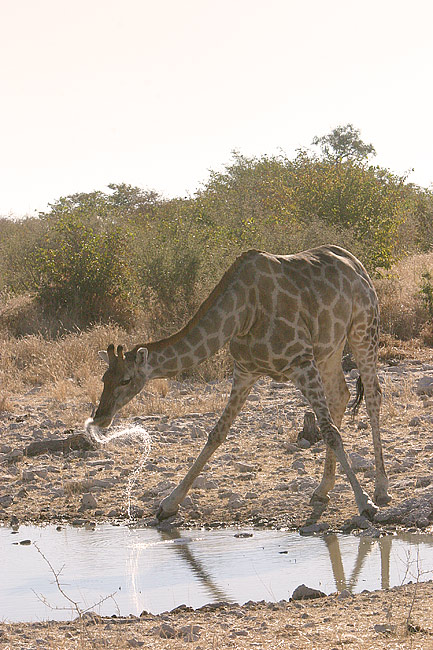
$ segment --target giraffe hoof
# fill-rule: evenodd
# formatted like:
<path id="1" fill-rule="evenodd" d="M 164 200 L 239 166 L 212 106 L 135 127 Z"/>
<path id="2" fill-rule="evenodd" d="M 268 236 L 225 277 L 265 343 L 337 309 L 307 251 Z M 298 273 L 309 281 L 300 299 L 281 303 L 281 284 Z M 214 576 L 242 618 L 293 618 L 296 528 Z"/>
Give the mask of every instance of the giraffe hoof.
<path id="1" fill-rule="evenodd" d="M 320 505 L 326 505 L 329 503 L 330 499 L 328 495 L 321 495 L 314 492 L 310 499 L 310 504 L 311 506 Z"/>
<path id="2" fill-rule="evenodd" d="M 386 493 L 384 494 L 374 494 L 373 498 L 374 502 L 377 506 L 384 506 L 388 504 L 392 499 L 393 498 Z"/>
<path id="3" fill-rule="evenodd" d="M 168 512 L 163 509 L 161 505 L 160 505 L 156 514 L 156 518 L 160 521 L 162 521 L 167 519 L 176 515 L 178 511 L 178 509 L 177 509 L 172 512 Z"/>
<path id="4" fill-rule="evenodd" d="M 370 499 L 360 514 L 365 517 L 371 521 L 373 521 L 374 517 L 379 510 L 379 509 Z"/>

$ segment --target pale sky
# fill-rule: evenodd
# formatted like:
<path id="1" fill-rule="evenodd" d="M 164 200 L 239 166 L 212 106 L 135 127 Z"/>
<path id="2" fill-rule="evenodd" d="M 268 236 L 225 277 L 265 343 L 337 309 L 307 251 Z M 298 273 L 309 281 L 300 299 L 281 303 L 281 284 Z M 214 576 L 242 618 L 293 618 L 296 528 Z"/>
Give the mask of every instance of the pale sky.
<path id="1" fill-rule="evenodd" d="M 361 137 L 374 145 L 378 154 L 376 162 L 400 174 L 414 167 L 409 179 L 425 187 L 433 183 L 433 2 L 425 0 L 166 0 L 0 0 L 0 216 L 31 214 L 59 198 L 72 193 L 107 189 L 106 184 L 123 182 L 158 191 L 165 197 L 192 195 L 208 177 L 209 169 L 219 170 L 230 161 L 233 149 L 247 155 L 276 154 L 281 150 L 293 158 L 298 147 L 309 146 L 314 136 L 328 134 L 334 127 L 350 122 L 361 131 Z"/>

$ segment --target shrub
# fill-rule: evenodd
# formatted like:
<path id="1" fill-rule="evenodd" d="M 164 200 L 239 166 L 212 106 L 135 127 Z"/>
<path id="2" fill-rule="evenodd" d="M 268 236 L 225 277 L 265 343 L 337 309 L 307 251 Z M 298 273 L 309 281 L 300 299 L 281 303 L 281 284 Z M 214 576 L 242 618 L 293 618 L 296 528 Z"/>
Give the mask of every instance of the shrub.
<path id="1" fill-rule="evenodd" d="M 423 303 L 428 313 L 430 319 L 433 320 L 433 275 L 428 271 L 426 271 L 421 274 L 422 280 L 420 292 L 419 291 Z"/>
<path id="2" fill-rule="evenodd" d="M 127 327 L 131 324 L 134 314 L 134 282 L 126 260 L 127 232 L 116 227 L 98 232 L 89 224 L 84 224 L 78 216 L 68 214 L 61 217 L 55 222 L 49 232 L 44 246 L 37 249 L 29 258 L 37 279 L 35 289 L 38 300 L 48 316 L 56 316 L 60 321 L 67 316 L 68 322 L 64 329 L 70 329 L 71 325 L 82 328 L 96 322 L 115 322 Z"/>
<path id="3" fill-rule="evenodd" d="M 393 267 L 390 272 L 380 279 L 376 279 L 375 283 L 379 298 L 381 313 L 381 327 L 383 332 L 393 335 L 403 340 L 408 340 L 420 336 L 420 332 L 429 318 L 429 314 L 420 291 L 420 279 L 427 269 L 433 268 L 433 253 L 414 255 L 404 258 Z"/>

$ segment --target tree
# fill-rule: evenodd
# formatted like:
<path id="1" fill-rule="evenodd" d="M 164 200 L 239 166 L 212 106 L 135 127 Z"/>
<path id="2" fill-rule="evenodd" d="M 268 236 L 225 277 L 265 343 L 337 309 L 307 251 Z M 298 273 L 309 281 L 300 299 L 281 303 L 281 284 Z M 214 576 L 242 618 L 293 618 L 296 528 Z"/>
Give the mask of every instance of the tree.
<path id="1" fill-rule="evenodd" d="M 367 161 L 368 157 L 376 155 L 374 145 L 365 143 L 361 138 L 359 130 L 354 128 L 352 124 L 349 123 L 343 126 L 338 126 L 332 130 L 329 134 L 319 137 L 317 136 L 313 138 L 312 144 L 320 147 L 323 157 L 328 160 L 340 163 L 346 160 L 350 160 L 359 163 Z"/>

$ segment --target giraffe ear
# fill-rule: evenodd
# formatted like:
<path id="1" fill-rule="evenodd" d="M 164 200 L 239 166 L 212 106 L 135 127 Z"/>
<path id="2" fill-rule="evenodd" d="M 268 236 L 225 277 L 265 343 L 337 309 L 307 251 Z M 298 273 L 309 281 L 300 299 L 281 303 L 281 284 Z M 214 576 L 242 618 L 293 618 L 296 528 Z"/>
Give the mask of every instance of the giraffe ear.
<path id="1" fill-rule="evenodd" d="M 148 354 L 148 350 L 146 347 L 142 347 L 137 350 L 135 360 L 138 367 L 142 370 L 144 370 L 147 364 Z"/>
<path id="2" fill-rule="evenodd" d="M 103 361 L 107 363 L 107 366 L 109 363 L 108 354 L 106 350 L 100 350 L 98 353 L 98 355 Z"/>

